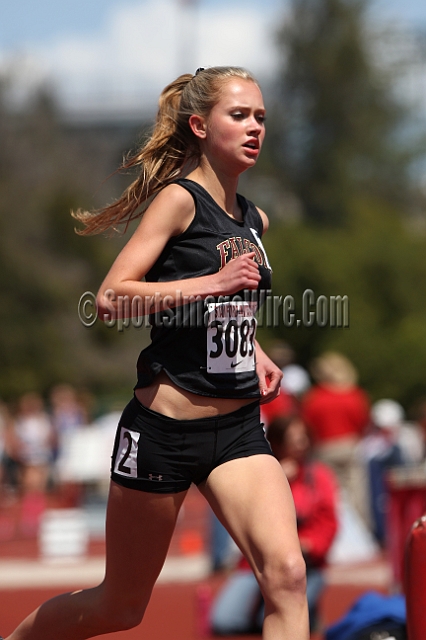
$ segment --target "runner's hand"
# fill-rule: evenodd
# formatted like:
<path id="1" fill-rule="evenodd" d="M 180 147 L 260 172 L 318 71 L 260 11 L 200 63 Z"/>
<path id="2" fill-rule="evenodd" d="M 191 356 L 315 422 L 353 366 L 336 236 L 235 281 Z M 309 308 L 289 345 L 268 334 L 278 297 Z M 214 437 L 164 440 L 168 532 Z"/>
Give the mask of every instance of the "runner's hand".
<path id="1" fill-rule="evenodd" d="M 261 395 L 260 403 L 264 404 L 271 401 L 277 397 L 280 391 L 280 385 L 283 374 L 281 370 L 265 353 L 261 348 L 258 342 L 256 340 L 256 370 L 259 380 L 259 387 Z"/>
<path id="2" fill-rule="evenodd" d="M 261 278 L 258 265 L 254 260 L 255 253 L 251 252 L 238 257 L 229 262 L 217 273 L 211 276 L 214 280 L 215 284 L 214 289 L 220 291 L 222 295 L 231 295 L 245 289 L 253 290 L 257 288 Z"/>

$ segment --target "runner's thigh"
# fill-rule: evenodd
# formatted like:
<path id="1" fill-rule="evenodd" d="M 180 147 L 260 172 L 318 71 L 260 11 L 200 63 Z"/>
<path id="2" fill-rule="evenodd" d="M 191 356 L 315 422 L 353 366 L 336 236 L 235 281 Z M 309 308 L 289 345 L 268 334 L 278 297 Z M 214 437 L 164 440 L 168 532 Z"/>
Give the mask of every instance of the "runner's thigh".
<path id="1" fill-rule="evenodd" d="M 106 525 L 106 572 L 104 586 L 108 595 L 129 602 L 129 598 L 136 600 L 148 598 L 164 563 L 179 511 L 187 491 L 171 494 L 161 494 L 145 492 L 127 488 L 111 482 Z"/>
<path id="2" fill-rule="evenodd" d="M 300 546 L 297 534 L 295 511 L 292 495 L 287 480 L 279 462 L 273 456 L 260 454 L 229 461 L 215 468 L 204 483 L 198 486 L 207 499 L 218 517 L 228 530 L 247 558 L 257 576 L 262 569 L 266 560 L 283 557 L 283 554 L 300 554 Z"/>

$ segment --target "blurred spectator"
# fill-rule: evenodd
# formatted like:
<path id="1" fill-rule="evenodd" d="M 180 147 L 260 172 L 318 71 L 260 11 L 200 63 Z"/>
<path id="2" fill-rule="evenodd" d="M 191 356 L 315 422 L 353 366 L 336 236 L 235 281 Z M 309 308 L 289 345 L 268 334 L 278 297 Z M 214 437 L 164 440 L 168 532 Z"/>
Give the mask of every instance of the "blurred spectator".
<path id="1" fill-rule="evenodd" d="M 279 460 L 288 479 L 295 503 L 299 538 L 307 567 L 307 595 L 311 628 L 315 628 L 318 601 L 324 585 L 323 574 L 327 554 L 337 531 L 337 483 L 330 469 L 323 464 L 312 460 L 310 456 L 311 446 L 309 433 L 303 421 L 297 416 L 276 418 L 271 424 L 267 433 L 273 452 Z M 236 571 L 232 574 L 219 593 L 211 611 L 211 623 L 214 632 L 220 635 L 260 631 L 263 619 L 263 603 L 257 582 L 246 560 L 242 558 Z"/>
<path id="2" fill-rule="evenodd" d="M 53 426 L 56 434 L 58 450 L 57 455 L 60 455 L 62 449 L 65 444 L 68 437 L 81 425 L 87 424 L 88 420 L 86 409 L 79 399 L 75 390 L 71 385 L 65 384 L 58 384 L 52 388 L 50 395 L 50 403 L 51 409 L 50 413 Z"/>
<path id="3" fill-rule="evenodd" d="M 0 400 L 0 461 L 4 460 L 3 459 L 3 455 L 5 446 L 5 430 L 6 426 L 5 413 L 5 408 L 2 402 Z"/>
<path id="4" fill-rule="evenodd" d="M 295 358 L 295 354 L 293 349 L 288 343 L 283 340 L 275 340 L 272 344 L 268 349 L 268 355 L 278 367 L 282 370 L 287 366 L 293 363 Z"/>
<path id="5" fill-rule="evenodd" d="M 209 510 L 209 521 L 210 538 L 209 542 L 210 550 L 211 569 L 213 572 L 228 571 L 234 568 L 236 564 L 239 560 L 240 554 L 239 550 L 226 528 L 222 524 L 212 510 Z"/>
<path id="6" fill-rule="evenodd" d="M 260 405 L 261 419 L 265 426 L 267 428 L 274 419 L 278 417 L 291 415 L 295 412 L 297 407 L 292 397 L 281 389 L 279 395 L 273 400 L 265 404 Z"/>
<path id="7" fill-rule="evenodd" d="M 283 373 L 283 377 L 281 385 L 282 391 L 298 401 L 304 395 L 311 385 L 308 372 L 296 362 L 296 355 L 294 349 L 287 343 L 283 341 L 276 341 L 268 351 L 269 356 L 281 369 Z"/>
<path id="8" fill-rule="evenodd" d="M 306 370 L 298 364 L 290 364 L 282 369 L 283 373 L 283 378 L 281 384 L 282 389 L 299 401 L 311 386 L 309 375 Z"/>
<path id="9" fill-rule="evenodd" d="M 404 422 L 405 417 L 403 407 L 395 401 L 390 399 L 381 399 L 372 406 L 370 432 L 360 441 L 359 452 L 367 471 L 370 493 L 370 502 L 373 532 L 378 542 L 383 545 L 385 543 L 386 523 L 389 495 L 386 480 L 386 474 L 389 468 L 403 465 L 419 463 L 423 457 L 423 442 L 420 428 L 413 424 Z"/>
<path id="10" fill-rule="evenodd" d="M 421 397 L 415 401 L 415 403 L 409 408 L 409 414 L 415 425 L 417 425 L 418 431 L 421 435 L 422 439 L 422 446 L 421 448 L 422 460 L 425 460 L 426 454 L 426 399 L 423 397 Z"/>
<path id="11" fill-rule="evenodd" d="M 9 440 L 9 427 L 10 423 L 7 406 L 0 401 L 0 490 L 13 488 L 13 485 L 17 486 L 17 480 L 15 476 L 15 481 L 11 481 L 9 470 L 9 454 L 10 448 L 8 440 Z"/>
<path id="12" fill-rule="evenodd" d="M 294 414 L 298 412 L 300 399 L 303 394 L 310 385 L 309 377 L 306 371 L 301 367 L 294 363 L 295 354 L 293 349 L 289 345 L 283 341 L 276 341 L 268 351 L 268 355 L 276 365 L 280 367 L 283 373 L 283 377 L 281 385 L 280 394 L 272 401 L 266 404 L 261 405 L 261 418 L 266 427 L 277 417 Z"/>
<path id="13" fill-rule="evenodd" d="M 36 534 L 40 517 L 45 507 L 45 496 L 51 463 L 55 446 L 56 446 L 54 430 L 50 419 L 44 408 L 44 404 L 40 395 L 36 393 L 28 393 L 19 398 L 18 409 L 15 419 L 16 454 L 22 465 L 22 475 L 21 484 L 23 495 L 21 521 L 21 532 L 27 535 Z"/>
<path id="14" fill-rule="evenodd" d="M 418 424 L 406 421 L 403 407 L 397 402 L 391 399 L 383 399 L 376 402 L 373 406 L 371 412 L 372 422 L 379 428 L 392 430 L 395 441 L 401 449 L 402 461 L 405 464 L 417 464 L 422 462 L 424 457 L 424 446 L 422 429 Z"/>
<path id="15" fill-rule="evenodd" d="M 351 362 L 340 353 L 326 352 L 312 362 L 312 374 L 316 383 L 307 393 L 302 402 L 302 414 L 311 431 L 318 457 L 332 468 L 336 475 L 343 493 L 365 522 L 369 525 L 368 494 L 362 466 L 356 454 L 357 446 L 369 422 L 369 401 L 367 395 L 357 384 L 357 373 Z"/>
<path id="16" fill-rule="evenodd" d="M 10 413 L 9 408 L 4 404 L 0 404 L 0 419 L 2 436 L 1 437 L 2 441 L 1 468 L 1 485 L 3 490 L 9 497 L 16 496 L 20 487 L 21 471 L 21 464 L 18 453 L 17 441 L 14 422 Z"/>
<path id="17" fill-rule="evenodd" d="M 0 490 L 4 485 L 4 466 L 6 451 L 6 427 L 7 429 L 6 420 L 6 407 L 0 400 Z"/>

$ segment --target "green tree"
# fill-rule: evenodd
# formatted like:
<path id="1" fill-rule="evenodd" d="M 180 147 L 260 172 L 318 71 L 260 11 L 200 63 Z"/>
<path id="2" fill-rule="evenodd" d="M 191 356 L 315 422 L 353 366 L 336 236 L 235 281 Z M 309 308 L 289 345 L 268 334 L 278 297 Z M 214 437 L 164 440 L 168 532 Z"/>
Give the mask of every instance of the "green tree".
<path id="1" fill-rule="evenodd" d="M 135 137 L 134 128 L 119 125 L 71 126 L 63 121 L 52 96 L 43 91 L 19 110 L 8 107 L 8 90 L 7 81 L 0 82 L 0 287 L 2 302 L 0 313 L 0 399 L 10 399 L 27 390 L 47 391 L 56 382 L 69 382 L 100 393 L 115 392 L 132 384 L 135 378 L 135 362 L 138 350 L 146 340 L 144 332 L 108 330 L 99 320 L 94 327 L 86 328 L 79 321 L 77 306 L 80 296 L 87 290 L 95 293 L 125 238 L 81 237 L 74 232 L 75 223 L 70 214 L 71 208 L 100 206 L 121 192 L 126 178 L 118 176 L 108 182 L 104 179 L 120 165 L 121 155 Z"/>
<path id="2" fill-rule="evenodd" d="M 295 303 L 295 317 L 302 318 L 303 293 L 310 288 L 314 293 L 314 299 L 309 301 L 309 310 L 315 313 L 315 322 L 308 328 L 301 325 L 286 326 L 281 312 L 277 326 L 261 330 L 266 345 L 272 340 L 278 338 L 287 340 L 295 349 L 301 361 L 306 364 L 315 356 L 328 349 L 341 351 L 351 358 L 359 370 L 362 382 L 373 398 L 392 397 L 408 406 L 421 396 L 426 396 L 426 379 L 424 373 L 426 365 L 426 269 L 424 259 L 426 251 L 426 234 L 414 232 L 401 218 L 398 211 L 385 206 L 378 208 L 376 202 L 360 199 L 352 203 L 352 223 L 344 228 L 317 228 L 307 225 L 282 226 L 274 224 L 264 240 L 273 269 L 274 295 L 293 296 Z M 317 304 L 320 295 L 329 300 L 334 296 L 347 296 L 349 304 L 349 325 L 331 327 L 330 317 L 324 326 L 320 326 Z"/>
<path id="3" fill-rule="evenodd" d="M 425 153 L 418 130 L 414 139 L 407 124 L 408 108 L 400 106 L 392 91 L 389 75 L 375 63 L 372 31 L 367 22 L 368 0 L 292 0 L 290 14 L 279 34 L 281 69 L 275 84 L 275 98 L 268 119 L 265 153 L 247 186 L 253 199 L 271 213 L 271 228 L 264 240 L 273 268 L 273 295 L 294 297 L 296 318 L 301 319 L 304 292 L 312 289 L 315 299 L 309 310 L 316 312 L 318 297 L 347 296 L 349 303 L 349 326 L 340 328 L 316 322 L 310 327 L 284 325 L 282 309 L 276 326 L 262 328 L 260 332 L 265 345 L 278 338 L 287 340 L 295 349 L 301 363 L 307 365 L 312 358 L 327 349 L 339 350 L 351 358 L 360 372 L 361 381 L 374 399 L 386 396 L 399 400 L 407 407 L 420 397 L 426 397 L 426 341 L 424 328 L 426 324 L 425 203 L 413 180 L 413 164 Z M 418 215 L 412 215 L 416 202 Z"/>
<path id="4" fill-rule="evenodd" d="M 306 220 L 317 225 L 342 225 L 347 224 L 351 209 L 351 201 L 361 193 L 404 205 L 411 199 L 410 169 L 414 148 L 401 136 L 409 114 L 396 100 L 391 90 L 391 79 L 374 62 L 371 32 L 365 19 L 370 2 L 366 0 L 292 0 L 290 14 L 280 32 L 278 42 L 282 66 L 276 84 L 276 91 L 268 133 L 269 169 L 286 189 L 295 194 L 301 203 Z"/>

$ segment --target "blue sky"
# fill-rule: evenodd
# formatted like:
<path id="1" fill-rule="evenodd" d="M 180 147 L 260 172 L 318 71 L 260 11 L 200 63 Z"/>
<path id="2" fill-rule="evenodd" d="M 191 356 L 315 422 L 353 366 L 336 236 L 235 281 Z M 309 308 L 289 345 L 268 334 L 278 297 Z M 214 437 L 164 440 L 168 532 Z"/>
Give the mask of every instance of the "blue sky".
<path id="1" fill-rule="evenodd" d="M 143 4 L 136 0 L 74 0 L 70 2 L 65 2 L 58 0 L 0 0 L 0 48 L 12 49 L 24 45 L 39 43 L 46 39 L 50 39 L 71 34 L 76 32 L 89 35 L 98 31 L 112 9 L 125 5 L 138 5 Z M 203 0 L 203 4 L 213 4 L 227 6 L 225 2 L 212 2 Z M 273 0 L 267 0 L 266 5 L 278 6 L 279 3 Z"/>
<path id="2" fill-rule="evenodd" d="M 192 70 L 191 66 L 209 66 L 215 64 L 238 64 L 249 68 L 260 77 L 273 73 L 276 58 L 271 33 L 285 14 L 289 0 L 198 0 L 196 9 L 181 8 L 178 12 L 179 0 L 72 0 L 0 0 L 0 70 L 12 66 L 19 71 L 22 88 L 44 81 L 54 83 L 65 104 L 70 108 L 92 107 L 107 102 L 118 110 L 152 102 L 164 85 L 179 73 Z M 373 13 L 381 23 L 395 18 L 401 24 L 426 29 L 426 0 L 375 0 Z"/>
<path id="3" fill-rule="evenodd" d="M 77 32 L 89 35 L 97 32 L 111 10 L 122 5 L 140 5 L 141 1 L 133 0 L 74 0 L 70 2 L 55 0 L 0 0 L 0 50 L 9 50 L 18 49 L 23 45 L 38 43 Z M 376 10 L 386 16 L 394 16 L 415 24 L 422 24 L 426 28 L 426 0 L 375 0 Z M 262 0 L 262 11 L 274 11 L 286 4 L 286 0 Z M 198 4 L 221 6 L 224 10 L 233 4 L 239 4 L 229 0 L 201 0 Z M 251 0 L 247 0 L 245 5 L 252 5 L 259 4 Z"/>

